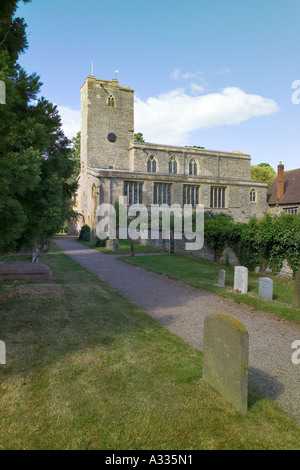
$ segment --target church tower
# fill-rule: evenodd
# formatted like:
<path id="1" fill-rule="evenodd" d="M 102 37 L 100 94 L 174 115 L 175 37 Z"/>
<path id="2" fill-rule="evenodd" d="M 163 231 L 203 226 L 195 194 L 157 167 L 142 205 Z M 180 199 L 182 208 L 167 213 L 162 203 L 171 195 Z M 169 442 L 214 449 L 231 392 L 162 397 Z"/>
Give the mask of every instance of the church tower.
<path id="1" fill-rule="evenodd" d="M 117 169 L 124 170 L 129 169 L 129 142 L 134 141 L 134 123 L 133 90 L 128 87 L 120 86 L 118 80 L 114 79 L 110 81 L 101 80 L 89 75 L 81 89 L 81 170 L 83 173 L 89 168 Z"/>
<path id="2" fill-rule="evenodd" d="M 96 209 L 100 202 L 113 202 L 113 183 L 112 178 L 113 170 L 129 170 L 129 148 L 134 139 L 134 119 L 133 90 L 128 87 L 120 86 L 118 80 L 114 79 L 110 81 L 97 79 L 93 76 L 88 76 L 81 90 L 81 170 L 79 180 L 79 186 L 77 194 L 77 209 L 82 218 L 78 222 L 78 228 L 84 224 L 88 224 L 95 233 L 96 222 Z M 107 178 L 98 177 L 99 170 L 106 172 Z"/>

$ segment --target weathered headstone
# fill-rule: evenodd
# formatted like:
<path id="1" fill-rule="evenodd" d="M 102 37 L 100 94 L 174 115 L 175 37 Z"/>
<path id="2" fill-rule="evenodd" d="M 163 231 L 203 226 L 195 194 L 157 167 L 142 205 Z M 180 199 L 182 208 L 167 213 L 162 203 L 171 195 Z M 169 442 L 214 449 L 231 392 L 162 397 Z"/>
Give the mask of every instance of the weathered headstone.
<path id="1" fill-rule="evenodd" d="M 135 245 L 133 244 L 131 244 L 131 252 L 130 253 L 131 257 L 134 257 L 135 255 Z"/>
<path id="2" fill-rule="evenodd" d="M 272 301 L 273 299 L 273 280 L 267 277 L 261 277 L 263 278 L 259 278 L 259 297 L 263 298 L 263 299 Z"/>
<path id="3" fill-rule="evenodd" d="M 290 265 L 289 264 L 287 259 L 286 258 L 283 262 L 282 267 L 280 271 L 277 276 L 277 277 L 285 279 L 293 279 L 293 271 Z"/>
<path id="4" fill-rule="evenodd" d="M 236 266 L 234 270 L 234 291 L 244 294 L 248 293 L 248 270 L 246 267 L 240 266 Z"/>
<path id="5" fill-rule="evenodd" d="M 225 285 L 226 275 L 226 271 L 223 269 L 221 269 L 220 271 L 219 269 L 218 284 L 214 284 L 219 287 L 224 287 Z"/>
<path id="6" fill-rule="evenodd" d="M 1 79 L 0 81 L 0 104 L 6 104 L 6 89 L 5 84 Z"/>
<path id="7" fill-rule="evenodd" d="M 243 325 L 234 318 L 227 315 L 210 315 L 205 318 L 204 325 L 203 369 L 203 380 L 215 389 L 228 402 L 239 412 L 243 414 L 247 413 L 248 405 L 248 368 L 249 346 L 249 336 L 247 331 Z"/>
<path id="8" fill-rule="evenodd" d="M 294 295 L 292 304 L 294 308 L 300 309 L 300 269 L 298 269 L 295 280 Z"/>
<path id="9" fill-rule="evenodd" d="M 107 240 L 106 241 L 106 246 L 105 246 L 107 250 L 112 251 L 118 253 L 119 251 L 119 244 L 117 240 L 115 239 L 109 239 Z"/>
<path id="10" fill-rule="evenodd" d="M 0 365 L 5 365 L 6 363 L 6 347 L 4 342 L 2 341 L 0 341 Z"/>

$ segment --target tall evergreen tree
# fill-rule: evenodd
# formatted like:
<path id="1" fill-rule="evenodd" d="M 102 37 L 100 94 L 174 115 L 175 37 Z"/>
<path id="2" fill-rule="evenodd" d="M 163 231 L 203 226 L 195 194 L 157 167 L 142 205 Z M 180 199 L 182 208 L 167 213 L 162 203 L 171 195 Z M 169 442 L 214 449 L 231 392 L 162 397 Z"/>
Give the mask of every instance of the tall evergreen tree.
<path id="1" fill-rule="evenodd" d="M 19 55 L 27 49 L 26 25 L 23 19 L 15 18 L 18 0 L 1 0 L 0 9 L 0 79 L 6 83 L 6 105 L 0 105 L 0 253 L 16 250 L 24 244 L 32 244 L 35 239 L 43 239 L 51 237 L 61 226 L 66 218 L 73 216 L 71 198 L 76 188 L 76 183 L 70 179 L 74 171 L 74 163 L 71 157 L 70 141 L 65 137 L 61 129 L 61 120 L 56 107 L 44 98 L 37 99 L 41 86 L 40 78 L 34 73 L 29 76 L 18 63 Z M 31 0 L 22 0 L 26 3 Z"/>
<path id="2" fill-rule="evenodd" d="M 72 138 L 72 148 L 71 157 L 74 162 L 75 169 L 73 177 L 75 179 L 77 179 L 80 173 L 80 161 L 81 141 L 81 131 L 78 131 L 76 135 Z"/>

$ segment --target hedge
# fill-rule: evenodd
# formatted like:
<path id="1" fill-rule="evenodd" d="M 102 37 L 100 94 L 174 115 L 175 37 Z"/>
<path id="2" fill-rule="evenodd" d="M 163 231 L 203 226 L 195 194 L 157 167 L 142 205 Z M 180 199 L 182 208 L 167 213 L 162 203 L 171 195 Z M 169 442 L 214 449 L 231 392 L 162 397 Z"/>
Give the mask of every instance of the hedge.
<path id="1" fill-rule="evenodd" d="M 248 269 L 253 270 L 258 266 L 264 269 L 268 266 L 275 272 L 280 271 L 283 262 L 286 258 L 295 275 L 300 264 L 300 216 L 282 213 L 279 215 L 273 215 L 267 214 L 261 219 L 253 218 L 247 223 L 234 223 L 232 219 L 226 216 L 220 215 L 208 218 L 205 222 L 205 240 L 215 253 L 216 259 L 219 258 L 224 248 L 228 246 L 232 248 L 242 265 L 248 267 Z"/>

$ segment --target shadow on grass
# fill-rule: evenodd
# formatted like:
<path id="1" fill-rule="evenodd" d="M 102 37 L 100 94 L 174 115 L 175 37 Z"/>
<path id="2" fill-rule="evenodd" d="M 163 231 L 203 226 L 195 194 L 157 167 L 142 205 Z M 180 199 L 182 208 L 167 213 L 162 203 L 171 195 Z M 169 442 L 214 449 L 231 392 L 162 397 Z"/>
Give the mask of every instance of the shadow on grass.
<path id="1" fill-rule="evenodd" d="M 260 401 L 267 397 L 272 400 L 274 400 L 280 397 L 284 390 L 284 386 L 276 377 L 272 376 L 259 368 L 249 367 L 249 380 L 251 383 L 251 387 L 249 387 L 249 398 L 248 403 L 250 408 Z"/>

